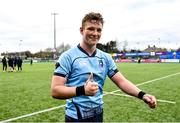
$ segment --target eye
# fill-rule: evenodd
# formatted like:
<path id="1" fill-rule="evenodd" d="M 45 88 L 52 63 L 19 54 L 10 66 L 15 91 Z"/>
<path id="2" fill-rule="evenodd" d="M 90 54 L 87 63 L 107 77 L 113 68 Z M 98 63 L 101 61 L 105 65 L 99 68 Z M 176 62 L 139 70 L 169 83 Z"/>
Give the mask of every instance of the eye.
<path id="1" fill-rule="evenodd" d="M 96 30 L 92 27 L 91 27 L 86 30 L 92 31 Z"/>
<path id="2" fill-rule="evenodd" d="M 97 33 L 98 31 L 99 33 L 103 30 L 101 29 L 97 29 Z"/>

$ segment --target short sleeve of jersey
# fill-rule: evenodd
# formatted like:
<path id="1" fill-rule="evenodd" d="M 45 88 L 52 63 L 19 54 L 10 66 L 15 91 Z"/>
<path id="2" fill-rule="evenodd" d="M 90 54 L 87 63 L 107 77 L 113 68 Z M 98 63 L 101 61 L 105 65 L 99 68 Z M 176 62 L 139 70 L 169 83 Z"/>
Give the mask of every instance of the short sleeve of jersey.
<path id="1" fill-rule="evenodd" d="M 114 61 L 110 55 L 108 55 L 108 73 L 107 74 L 109 78 L 112 78 L 118 71 L 117 67 Z"/>
<path id="2" fill-rule="evenodd" d="M 54 75 L 65 77 L 69 77 L 68 76 L 71 70 L 71 58 L 68 54 L 64 53 L 59 57 L 59 58 L 56 64 L 58 64 L 56 67 L 55 72 L 54 70 Z"/>

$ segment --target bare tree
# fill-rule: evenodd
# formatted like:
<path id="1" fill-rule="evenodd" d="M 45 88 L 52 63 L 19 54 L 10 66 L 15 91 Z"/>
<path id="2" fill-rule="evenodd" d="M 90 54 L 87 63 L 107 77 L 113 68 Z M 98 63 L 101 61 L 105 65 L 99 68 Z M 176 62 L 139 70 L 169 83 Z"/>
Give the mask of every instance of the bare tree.
<path id="1" fill-rule="evenodd" d="M 124 41 L 123 42 L 123 51 L 127 51 L 128 41 L 126 40 Z"/>

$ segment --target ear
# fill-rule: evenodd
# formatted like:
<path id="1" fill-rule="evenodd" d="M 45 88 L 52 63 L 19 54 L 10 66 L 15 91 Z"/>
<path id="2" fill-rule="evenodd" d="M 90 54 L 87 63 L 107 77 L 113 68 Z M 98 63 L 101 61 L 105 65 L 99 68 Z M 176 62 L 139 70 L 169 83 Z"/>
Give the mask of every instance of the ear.
<path id="1" fill-rule="evenodd" d="M 83 29 L 84 28 L 80 27 L 80 33 L 83 34 Z"/>

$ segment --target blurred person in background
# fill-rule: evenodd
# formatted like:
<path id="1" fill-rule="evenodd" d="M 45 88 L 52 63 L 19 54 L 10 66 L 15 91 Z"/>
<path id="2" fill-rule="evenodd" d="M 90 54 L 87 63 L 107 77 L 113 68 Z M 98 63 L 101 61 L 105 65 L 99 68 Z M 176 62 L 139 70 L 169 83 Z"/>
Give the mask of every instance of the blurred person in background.
<path id="1" fill-rule="evenodd" d="M 10 57 L 8 57 L 8 62 L 9 72 L 13 72 L 13 59 L 10 55 Z"/>
<path id="2" fill-rule="evenodd" d="M 4 56 L 2 60 L 3 70 L 3 72 L 7 71 L 7 60 L 5 56 Z"/>
<path id="3" fill-rule="evenodd" d="M 19 56 L 17 60 L 18 71 L 22 71 L 22 64 L 23 62 L 21 58 Z"/>

